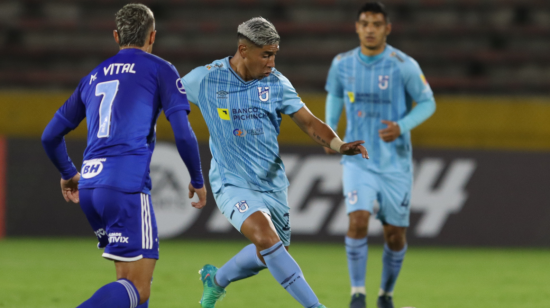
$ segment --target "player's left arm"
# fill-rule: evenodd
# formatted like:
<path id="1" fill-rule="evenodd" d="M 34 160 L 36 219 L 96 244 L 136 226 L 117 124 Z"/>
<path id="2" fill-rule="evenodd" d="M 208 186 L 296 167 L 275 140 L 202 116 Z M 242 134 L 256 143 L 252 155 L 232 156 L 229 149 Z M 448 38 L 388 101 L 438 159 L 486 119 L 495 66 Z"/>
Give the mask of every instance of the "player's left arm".
<path id="1" fill-rule="evenodd" d="M 387 128 L 380 130 L 378 135 L 386 142 L 394 141 L 399 136 L 408 132 L 425 121 L 435 112 L 436 106 L 433 93 L 420 68 L 417 62 L 412 59 L 408 59 L 407 62 L 402 65 L 401 70 L 403 80 L 406 92 L 411 96 L 416 103 L 416 106 L 403 118 L 396 122 L 382 119 L 382 123 L 386 124 Z"/>
<path id="2" fill-rule="evenodd" d="M 368 153 L 366 149 L 362 144 L 365 142 L 361 140 L 348 143 L 344 143 L 329 126 L 313 115 L 307 107 L 304 106 L 296 112 L 290 115 L 294 122 L 307 134 L 315 141 L 319 144 L 325 147 L 330 148 L 339 153 L 346 155 L 353 155 L 362 154 L 362 157 L 368 159 Z"/>
<path id="3" fill-rule="evenodd" d="M 348 143 L 344 143 L 329 126 L 313 115 L 305 105 L 288 79 L 280 74 L 280 80 L 283 90 L 282 105 L 280 109 L 281 113 L 289 115 L 298 126 L 315 141 L 321 145 L 330 148 L 339 153 L 346 155 L 353 155 L 362 154 L 363 158 L 368 158 L 368 154 L 366 148 L 362 145 L 365 141 L 356 141 Z"/>
<path id="4" fill-rule="evenodd" d="M 67 202 L 71 201 L 75 203 L 79 202 L 78 182 L 80 179 L 80 175 L 73 163 L 68 155 L 64 137 L 68 133 L 76 128 L 85 117 L 86 113 L 85 107 L 80 96 L 80 85 L 65 103 L 56 113 L 45 129 L 41 138 L 42 144 L 49 158 L 61 174 L 61 178 L 60 183 L 63 197 Z"/>

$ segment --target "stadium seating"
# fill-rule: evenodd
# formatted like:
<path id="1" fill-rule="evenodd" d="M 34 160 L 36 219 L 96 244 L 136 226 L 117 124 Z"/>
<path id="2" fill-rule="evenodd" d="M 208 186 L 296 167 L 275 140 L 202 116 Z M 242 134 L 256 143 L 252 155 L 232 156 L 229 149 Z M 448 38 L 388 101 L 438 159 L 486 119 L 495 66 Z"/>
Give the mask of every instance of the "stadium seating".
<path id="1" fill-rule="evenodd" d="M 522 94 L 545 93 L 550 83 L 550 54 L 546 52 L 550 46 L 550 1 L 540 0 L 383 0 L 390 10 L 394 28 L 389 40 L 390 44 L 405 51 L 419 62 L 436 93 L 515 93 Z M 253 16 L 263 16 L 273 21 L 282 36 L 281 49 L 277 59 L 277 66 L 293 83 L 299 91 L 322 91 L 331 60 L 337 53 L 348 50 L 358 45 L 353 23 L 356 9 L 363 1 L 310 0 L 288 1 L 223 0 L 193 1 L 174 0 L 142 1 L 150 6 L 156 15 L 158 34 L 154 52 L 175 64 L 182 76 L 195 67 L 232 54 L 235 49 L 235 31 L 239 23 Z M 127 1 L 85 0 L 78 1 L 60 0 L 45 1 L 29 0 L 8 0 L 0 3 L 0 87 L 5 88 L 71 88 L 96 65 L 118 50 L 111 33 L 114 28 L 114 13 Z"/>

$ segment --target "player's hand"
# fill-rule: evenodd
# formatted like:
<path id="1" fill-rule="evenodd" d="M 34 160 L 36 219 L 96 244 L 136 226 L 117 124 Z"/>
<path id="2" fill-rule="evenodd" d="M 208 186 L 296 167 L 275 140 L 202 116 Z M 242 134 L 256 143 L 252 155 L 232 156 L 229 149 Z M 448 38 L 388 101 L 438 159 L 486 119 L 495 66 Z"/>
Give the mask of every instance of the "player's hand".
<path id="1" fill-rule="evenodd" d="M 196 202 L 191 202 L 191 203 L 194 208 L 201 209 L 206 205 L 207 195 L 206 185 L 204 183 L 202 188 L 198 188 L 198 189 L 194 188 L 192 184 L 190 182 L 189 187 L 189 199 L 193 198 L 194 194 L 196 193 L 200 201 Z"/>
<path id="2" fill-rule="evenodd" d="M 338 154 L 338 152 L 333 150 L 332 149 L 327 147 L 323 147 L 326 154 L 332 155 L 333 154 Z"/>
<path id="3" fill-rule="evenodd" d="M 356 141 L 348 143 L 343 144 L 340 148 L 340 153 L 344 155 L 353 155 L 362 154 L 363 159 L 364 158 L 369 159 L 368 153 L 366 148 L 362 145 L 366 142 L 361 140 L 360 141 Z"/>
<path id="4" fill-rule="evenodd" d="M 381 122 L 387 125 L 387 128 L 379 130 L 379 135 L 382 140 L 386 142 L 391 142 L 398 138 L 401 134 L 401 131 L 399 126 L 397 123 L 392 121 L 382 120 Z"/>
<path id="5" fill-rule="evenodd" d="M 80 173 L 78 173 L 70 179 L 68 180 L 61 179 L 60 183 L 62 192 L 62 194 L 66 202 L 70 201 L 74 203 L 79 203 L 79 196 L 78 183 L 80 179 Z"/>

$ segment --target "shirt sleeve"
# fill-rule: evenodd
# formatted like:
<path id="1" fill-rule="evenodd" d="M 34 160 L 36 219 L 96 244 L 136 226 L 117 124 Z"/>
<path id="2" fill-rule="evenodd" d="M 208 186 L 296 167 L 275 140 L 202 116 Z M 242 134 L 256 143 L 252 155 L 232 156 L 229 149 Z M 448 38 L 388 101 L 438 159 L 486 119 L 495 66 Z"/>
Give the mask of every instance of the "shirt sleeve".
<path id="1" fill-rule="evenodd" d="M 409 114 L 397 122 L 400 127 L 402 134 L 406 133 L 426 120 L 434 113 L 436 108 L 435 101 L 432 90 L 424 76 L 422 71 L 416 61 L 412 59 L 409 59 L 402 68 L 403 79 L 407 93 L 418 104 L 409 113 Z"/>
<path id="2" fill-rule="evenodd" d="M 199 105 L 199 101 L 198 99 L 200 91 L 200 87 L 201 83 L 204 78 L 209 72 L 207 68 L 203 66 L 196 68 L 183 77 L 182 76 L 181 80 L 187 92 L 187 96 L 189 101 L 195 105 Z"/>
<path id="3" fill-rule="evenodd" d="M 86 116 L 86 108 L 81 98 L 81 90 L 82 84 L 81 82 L 77 88 L 69 98 L 58 110 L 55 115 L 59 120 L 64 122 L 71 130 L 76 128 L 80 123 Z"/>
<path id="4" fill-rule="evenodd" d="M 336 97 L 329 93 L 326 99 L 326 105 L 325 112 L 326 124 L 328 125 L 335 131 L 337 130 L 338 124 L 344 105 L 344 98 Z"/>
<path id="5" fill-rule="evenodd" d="M 280 77 L 280 81 L 282 85 L 283 89 L 283 99 L 282 103 L 281 112 L 288 115 L 292 114 L 296 112 L 305 106 L 295 89 L 287 78 L 281 75 Z"/>
<path id="6" fill-rule="evenodd" d="M 161 103 L 167 118 L 171 113 L 182 110 L 190 111 L 190 107 L 188 102 L 185 88 L 176 69 L 172 64 L 164 63 L 159 66 L 158 76 L 157 74 L 159 85 Z"/>
<path id="7" fill-rule="evenodd" d="M 41 140 L 44 148 L 49 158 L 61 174 L 62 178 L 65 180 L 71 179 L 78 172 L 72 161 L 68 155 L 64 139 L 64 136 L 77 127 L 86 115 L 86 109 L 84 104 L 81 99 L 81 93 L 82 81 L 74 92 L 64 104 L 56 113 L 53 118 L 44 130 Z"/>
<path id="8" fill-rule="evenodd" d="M 338 76 L 338 70 L 339 56 L 338 56 L 333 59 L 328 75 L 325 87 L 325 90 L 331 95 L 338 98 L 343 98 L 344 94 L 343 93 L 343 87 L 340 80 Z"/>

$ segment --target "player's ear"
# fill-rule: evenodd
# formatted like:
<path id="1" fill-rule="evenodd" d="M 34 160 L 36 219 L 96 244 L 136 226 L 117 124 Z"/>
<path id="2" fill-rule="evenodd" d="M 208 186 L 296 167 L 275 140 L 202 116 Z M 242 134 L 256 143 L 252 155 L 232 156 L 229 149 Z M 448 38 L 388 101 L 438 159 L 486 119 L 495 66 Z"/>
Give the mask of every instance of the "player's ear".
<path id="1" fill-rule="evenodd" d="M 240 55 L 243 59 L 246 58 L 246 57 L 248 53 L 248 49 L 249 49 L 247 45 L 245 44 L 239 44 L 238 49 Z"/>
<path id="2" fill-rule="evenodd" d="M 150 33 L 149 40 L 149 45 L 153 45 L 155 41 L 156 37 L 156 30 L 154 30 Z"/>
<path id="3" fill-rule="evenodd" d="M 386 28 L 386 36 L 390 34 L 392 29 L 392 25 L 391 23 L 387 23 Z"/>
<path id="4" fill-rule="evenodd" d="M 119 44 L 120 46 L 120 41 L 119 36 L 117 30 L 113 30 L 113 35 L 115 40 L 118 46 Z"/>

